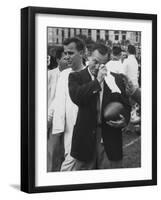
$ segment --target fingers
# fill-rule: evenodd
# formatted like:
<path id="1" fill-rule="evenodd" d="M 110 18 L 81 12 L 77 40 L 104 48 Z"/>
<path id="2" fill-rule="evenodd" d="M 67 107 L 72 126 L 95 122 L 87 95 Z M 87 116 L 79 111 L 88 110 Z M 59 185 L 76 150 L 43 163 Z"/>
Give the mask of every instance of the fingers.
<path id="1" fill-rule="evenodd" d="M 100 64 L 99 70 L 100 69 L 101 70 L 102 69 L 106 69 L 106 66 L 104 64 Z"/>
<path id="2" fill-rule="evenodd" d="M 125 119 L 123 115 L 120 115 L 121 119 L 115 121 L 111 120 L 110 121 L 106 121 L 106 125 L 107 124 L 113 127 L 117 128 L 121 127 L 119 128 L 127 126 L 126 125 Z"/>
<path id="3" fill-rule="evenodd" d="M 111 121 L 109 121 L 105 123 L 114 128 L 116 128 L 120 127 L 120 124 L 115 123 L 117 122 Z"/>
<path id="4" fill-rule="evenodd" d="M 99 65 L 99 70 L 97 76 L 98 81 L 101 83 L 104 79 L 107 74 L 107 70 L 105 65 Z"/>
<path id="5" fill-rule="evenodd" d="M 101 75 L 105 75 L 103 76 L 107 75 L 107 69 L 105 65 L 100 65 L 99 72 L 103 74 Z"/>
<path id="6" fill-rule="evenodd" d="M 121 114 L 119 114 L 120 119 L 123 120 L 126 118 Z"/>
<path id="7" fill-rule="evenodd" d="M 107 124 L 111 126 L 113 126 L 113 123 L 110 121 L 106 121 L 106 125 Z"/>

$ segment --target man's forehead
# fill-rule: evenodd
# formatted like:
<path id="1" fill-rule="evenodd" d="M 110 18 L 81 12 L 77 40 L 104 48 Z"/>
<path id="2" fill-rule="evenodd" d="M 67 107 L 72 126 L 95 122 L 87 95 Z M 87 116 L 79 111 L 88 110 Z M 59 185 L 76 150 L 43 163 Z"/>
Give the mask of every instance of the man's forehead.
<path id="1" fill-rule="evenodd" d="M 71 43 L 67 44 L 69 45 L 64 45 L 64 51 L 68 51 L 71 50 L 69 51 L 78 50 L 76 48 L 76 44 L 73 42 Z"/>
<path id="2" fill-rule="evenodd" d="M 106 62 L 106 61 L 108 58 L 108 54 L 102 55 L 101 52 L 100 54 L 98 50 L 96 50 L 92 52 L 92 58 L 102 63 L 102 62 Z"/>

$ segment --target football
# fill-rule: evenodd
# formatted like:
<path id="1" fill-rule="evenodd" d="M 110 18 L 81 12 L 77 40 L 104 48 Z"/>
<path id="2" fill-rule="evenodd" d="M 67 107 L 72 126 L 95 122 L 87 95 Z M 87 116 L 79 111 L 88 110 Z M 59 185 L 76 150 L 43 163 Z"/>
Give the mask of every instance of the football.
<path id="1" fill-rule="evenodd" d="M 114 121 L 120 119 L 120 114 L 124 116 L 125 110 L 125 109 L 122 103 L 118 102 L 113 102 L 109 103 L 105 108 L 104 111 L 104 117 L 106 120 L 107 121 L 112 120 Z"/>

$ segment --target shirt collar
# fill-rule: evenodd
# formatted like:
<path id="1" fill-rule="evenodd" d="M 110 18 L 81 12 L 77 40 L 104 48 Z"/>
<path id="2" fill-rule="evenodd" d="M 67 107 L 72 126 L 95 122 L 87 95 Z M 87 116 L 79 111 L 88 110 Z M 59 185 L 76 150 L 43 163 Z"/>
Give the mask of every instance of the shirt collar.
<path id="1" fill-rule="evenodd" d="M 92 80 L 96 79 L 95 78 L 92 74 L 89 69 L 89 67 L 87 68 Z"/>
<path id="2" fill-rule="evenodd" d="M 135 57 L 135 55 L 131 54 L 129 54 L 128 57 Z"/>

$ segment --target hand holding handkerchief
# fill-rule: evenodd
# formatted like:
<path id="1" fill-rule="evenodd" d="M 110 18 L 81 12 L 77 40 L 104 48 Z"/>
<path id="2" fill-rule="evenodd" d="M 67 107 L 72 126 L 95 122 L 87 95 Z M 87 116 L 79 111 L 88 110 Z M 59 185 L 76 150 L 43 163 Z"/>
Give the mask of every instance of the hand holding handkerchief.
<path id="1" fill-rule="evenodd" d="M 115 81 L 115 79 L 111 74 L 109 70 L 107 71 L 107 75 L 104 80 L 105 80 L 106 83 L 109 88 L 111 89 L 112 93 L 120 93 L 121 95 L 121 92 L 117 85 Z"/>

